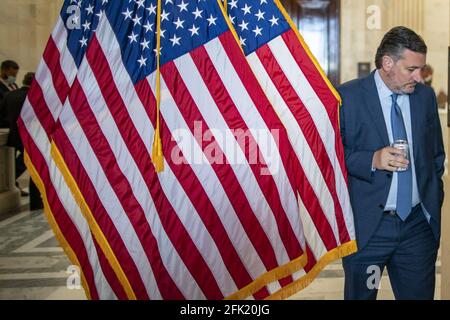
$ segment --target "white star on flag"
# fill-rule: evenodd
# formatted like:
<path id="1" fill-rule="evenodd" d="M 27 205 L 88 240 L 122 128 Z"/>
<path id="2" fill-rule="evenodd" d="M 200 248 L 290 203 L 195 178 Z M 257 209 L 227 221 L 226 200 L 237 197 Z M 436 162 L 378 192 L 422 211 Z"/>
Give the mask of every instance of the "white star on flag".
<path id="1" fill-rule="evenodd" d="M 194 14 L 195 18 L 195 19 L 200 18 L 202 18 L 201 12 L 202 14 L 203 10 L 199 10 L 198 7 L 197 7 L 195 11 L 191 13 Z"/>
<path id="2" fill-rule="evenodd" d="M 278 22 L 279 18 L 275 18 L 275 16 L 273 16 L 272 19 L 268 20 L 271 22 L 271 26 L 278 25 Z"/>
<path id="3" fill-rule="evenodd" d="M 259 26 L 255 26 L 257 27 L 253 30 L 251 30 L 255 33 L 255 37 L 259 35 L 262 35 L 261 30 L 262 32 L 262 28 L 259 28 Z"/>
<path id="4" fill-rule="evenodd" d="M 141 54 L 141 58 L 138 60 L 136 61 L 139 62 L 140 66 L 140 67 L 145 66 L 146 66 L 146 62 L 147 58 L 144 58 Z"/>
<path id="5" fill-rule="evenodd" d="M 244 8 L 240 9 L 244 11 L 244 15 L 252 13 L 250 12 L 251 6 L 248 6 L 248 4 L 245 4 Z"/>
<path id="6" fill-rule="evenodd" d="M 94 13 L 94 8 L 91 4 L 86 8 L 84 9 L 86 10 L 88 15 L 90 15 Z"/>
<path id="7" fill-rule="evenodd" d="M 82 25 L 84 29 L 84 31 L 90 30 L 90 28 L 91 22 L 85 21 L 86 22 Z"/>
<path id="8" fill-rule="evenodd" d="M 244 20 L 240 23 L 242 24 L 237 25 L 241 28 L 241 31 L 246 30 L 248 30 L 248 22 L 245 22 Z"/>
<path id="9" fill-rule="evenodd" d="M 132 19 L 132 15 L 131 17 L 132 11 L 130 11 L 127 7 L 127 11 L 126 12 L 122 12 L 123 15 L 125 15 L 125 18 L 123 19 L 127 20 L 128 18 L 131 19 Z"/>
<path id="10" fill-rule="evenodd" d="M 260 21 L 260 19 L 264 19 L 264 16 L 265 12 L 261 12 L 261 10 L 258 10 L 258 13 L 254 15 L 257 17 L 258 17 L 258 21 Z"/>
<path id="11" fill-rule="evenodd" d="M 183 25 L 183 24 L 185 21 L 180 19 L 180 17 L 178 17 L 177 21 L 175 21 L 172 23 L 176 25 L 176 29 L 181 28 L 179 27 L 184 28 Z"/>
<path id="12" fill-rule="evenodd" d="M 141 24 L 140 20 L 143 18 L 136 15 L 134 19 L 132 19 L 134 23 L 134 26 L 138 25 L 142 25 Z"/>
<path id="13" fill-rule="evenodd" d="M 156 9 L 157 7 L 151 3 L 149 8 L 146 8 L 146 10 L 148 10 L 150 15 L 152 14 L 156 14 Z"/>
<path id="14" fill-rule="evenodd" d="M 208 23 L 209 21 L 209 26 L 214 25 L 216 25 L 216 22 L 214 22 L 218 19 L 215 17 L 214 18 L 211 14 L 210 18 L 207 19 Z"/>
<path id="15" fill-rule="evenodd" d="M 149 47 L 150 41 L 149 41 L 145 39 L 141 42 L 142 50 L 149 49 Z"/>
<path id="16" fill-rule="evenodd" d="M 84 37 L 79 41 L 81 43 L 81 47 L 87 46 L 87 41 L 88 39 Z"/>
<path id="17" fill-rule="evenodd" d="M 138 34 L 135 34 L 133 31 L 132 34 L 127 37 L 130 39 L 130 44 L 134 42 L 137 42 L 137 38 Z"/>
<path id="18" fill-rule="evenodd" d="M 150 24 L 150 23 L 148 20 L 147 23 L 144 25 L 143 26 L 146 31 L 145 31 L 146 33 L 150 31 L 154 32 L 153 31 L 153 24 Z"/>
<path id="19" fill-rule="evenodd" d="M 237 8 L 237 0 L 231 0 L 229 4 L 231 8 L 229 9 Z"/>
<path id="20" fill-rule="evenodd" d="M 135 0 L 135 1 L 138 6 L 138 8 L 144 7 L 144 4 L 145 0 Z"/>
<path id="21" fill-rule="evenodd" d="M 168 17 L 170 14 L 170 12 L 166 13 L 166 12 L 164 9 L 163 12 L 161 14 L 161 22 L 163 22 L 165 20 L 169 21 Z"/>
<path id="22" fill-rule="evenodd" d="M 193 24 L 192 28 L 188 29 L 191 33 L 191 35 L 192 37 L 195 33 L 195 35 L 199 35 L 198 31 L 199 31 L 200 28 L 199 28 L 194 25 Z"/>
<path id="23" fill-rule="evenodd" d="M 179 45 L 180 45 L 180 41 L 181 37 L 178 37 L 174 34 L 173 38 L 169 39 L 172 43 L 172 46 Z"/>
<path id="24" fill-rule="evenodd" d="M 180 8 L 180 12 L 187 11 L 187 8 L 188 4 L 183 2 L 185 1 L 184 0 L 180 3 L 182 4 L 176 5 Z"/>

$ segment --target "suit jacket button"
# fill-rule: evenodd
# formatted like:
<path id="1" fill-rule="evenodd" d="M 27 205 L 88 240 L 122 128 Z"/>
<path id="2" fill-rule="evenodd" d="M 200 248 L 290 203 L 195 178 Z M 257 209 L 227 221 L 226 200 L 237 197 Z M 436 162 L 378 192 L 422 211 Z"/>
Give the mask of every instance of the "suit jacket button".
<path id="1" fill-rule="evenodd" d="M 392 178 L 392 174 L 387 174 L 387 176 L 390 180 Z"/>
<path id="2" fill-rule="evenodd" d="M 380 209 L 384 209 L 385 206 L 381 204 L 379 206 Z"/>

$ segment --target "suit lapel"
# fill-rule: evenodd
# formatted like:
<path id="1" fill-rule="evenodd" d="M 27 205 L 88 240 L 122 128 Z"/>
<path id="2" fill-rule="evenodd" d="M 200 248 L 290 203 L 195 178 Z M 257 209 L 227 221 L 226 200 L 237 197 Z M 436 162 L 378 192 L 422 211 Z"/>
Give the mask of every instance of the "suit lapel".
<path id="1" fill-rule="evenodd" d="M 363 80 L 363 86 L 365 90 L 365 100 L 367 103 L 368 112 L 370 115 L 376 127 L 384 146 L 390 145 L 389 140 L 388 134 L 384 117 L 378 93 L 376 86 L 373 72 L 370 76 Z"/>
<path id="2" fill-rule="evenodd" d="M 411 124 L 412 136 L 413 142 L 418 142 L 419 138 L 418 134 L 420 129 L 421 110 L 420 97 L 418 90 L 420 90 L 420 86 L 417 86 L 415 91 L 414 93 L 410 95 L 410 104 Z M 417 154 L 418 156 L 418 148 L 414 146 L 414 159 L 418 159 Z"/>

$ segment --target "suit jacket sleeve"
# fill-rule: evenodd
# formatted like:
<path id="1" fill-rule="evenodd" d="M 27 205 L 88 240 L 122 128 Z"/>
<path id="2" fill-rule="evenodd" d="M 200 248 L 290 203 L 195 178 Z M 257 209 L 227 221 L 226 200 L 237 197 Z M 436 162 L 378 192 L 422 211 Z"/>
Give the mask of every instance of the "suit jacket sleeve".
<path id="1" fill-rule="evenodd" d="M 444 173 L 445 169 L 445 150 L 443 142 L 442 131 L 438 110 L 438 107 L 435 94 L 434 95 L 434 91 L 432 95 L 433 99 L 433 116 L 432 121 L 433 123 L 432 128 L 434 129 L 433 147 L 433 155 L 434 165 L 435 171 L 439 179 L 439 187 L 442 192 L 441 204 L 443 200 L 443 184 L 442 177 Z"/>
<path id="2" fill-rule="evenodd" d="M 4 98 L 0 98 L 0 128 L 4 128 L 8 127 L 7 115 L 6 104 L 6 99 Z"/>
<path id="3" fill-rule="evenodd" d="M 349 129 L 353 126 L 353 121 L 358 121 L 349 115 L 350 109 L 346 109 L 345 103 L 345 99 L 343 96 L 343 105 L 340 112 L 340 125 L 341 135 L 344 147 L 345 159 L 348 172 L 350 175 L 369 182 L 372 182 L 373 173 L 372 170 L 372 164 L 374 152 L 373 151 L 355 150 L 354 144 L 355 138 L 352 133 L 356 131 Z"/>

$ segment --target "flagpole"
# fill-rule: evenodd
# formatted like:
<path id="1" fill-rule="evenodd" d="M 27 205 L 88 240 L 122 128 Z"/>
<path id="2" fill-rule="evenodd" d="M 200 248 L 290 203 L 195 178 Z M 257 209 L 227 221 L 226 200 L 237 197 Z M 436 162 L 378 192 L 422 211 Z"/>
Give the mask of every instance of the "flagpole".
<path id="1" fill-rule="evenodd" d="M 155 169 L 157 173 L 164 171 L 164 160 L 162 152 L 162 146 L 160 134 L 160 103 L 161 99 L 160 76 L 160 52 L 161 18 L 161 0 L 158 0 L 157 5 L 157 24 L 156 47 L 156 60 L 157 64 L 156 77 L 156 124 L 155 128 L 154 139 L 152 149 L 152 161 L 155 166 Z"/>

